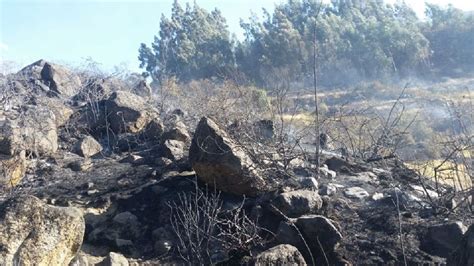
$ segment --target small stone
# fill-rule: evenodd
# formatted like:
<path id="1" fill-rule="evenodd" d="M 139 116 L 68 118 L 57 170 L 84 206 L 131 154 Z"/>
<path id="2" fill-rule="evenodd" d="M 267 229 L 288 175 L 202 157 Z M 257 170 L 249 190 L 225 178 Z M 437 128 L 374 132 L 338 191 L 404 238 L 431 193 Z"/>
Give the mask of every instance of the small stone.
<path id="1" fill-rule="evenodd" d="M 297 190 L 280 194 L 274 201 L 275 206 L 283 213 L 289 217 L 296 217 L 300 216 L 304 214 L 313 213 L 319 210 L 322 206 L 322 200 L 318 193 L 319 192 L 308 190 Z"/>
<path id="2" fill-rule="evenodd" d="M 121 254 L 113 252 L 110 252 L 106 258 L 103 262 L 104 265 L 105 263 L 105 266 L 128 266 L 129 264 L 128 260 Z"/>
<path id="3" fill-rule="evenodd" d="M 256 257 L 255 264 L 256 266 L 271 265 L 307 265 L 302 255 L 297 248 L 291 245 L 285 244 L 280 245 L 276 246 L 265 251 L 261 253 Z"/>
<path id="4" fill-rule="evenodd" d="M 87 136 L 79 141 L 76 145 L 75 148 L 75 152 L 79 155 L 87 158 L 95 155 L 101 152 L 102 151 L 102 147 L 100 143 L 96 141 L 93 137 L 89 136 Z"/>
<path id="5" fill-rule="evenodd" d="M 318 189 L 318 187 L 319 185 L 317 180 L 313 177 L 304 177 L 300 179 L 300 183 L 302 187 L 309 189 Z"/>
<path id="6" fill-rule="evenodd" d="M 171 250 L 172 246 L 171 242 L 166 240 L 159 240 L 155 242 L 154 249 L 158 256 L 163 255 L 167 253 Z"/>
<path id="7" fill-rule="evenodd" d="M 330 196 L 336 194 L 337 190 L 337 187 L 333 184 L 329 183 L 331 184 L 328 184 L 322 185 L 321 189 L 319 191 L 321 195 L 325 195 Z"/>
<path id="8" fill-rule="evenodd" d="M 369 197 L 369 193 L 364 189 L 360 187 L 352 187 L 344 190 L 344 194 L 348 197 L 350 198 L 357 199 L 361 200 L 366 198 Z"/>
<path id="9" fill-rule="evenodd" d="M 383 199 L 385 197 L 383 193 L 374 193 L 373 197 L 372 195 L 372 200 L 377 201 Z"/>

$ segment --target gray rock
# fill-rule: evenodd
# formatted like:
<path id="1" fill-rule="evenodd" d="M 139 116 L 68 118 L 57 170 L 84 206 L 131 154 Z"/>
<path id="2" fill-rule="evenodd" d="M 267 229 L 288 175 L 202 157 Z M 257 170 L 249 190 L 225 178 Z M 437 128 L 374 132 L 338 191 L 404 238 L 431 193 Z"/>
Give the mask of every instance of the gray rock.
<path id="1" fill-rule="evenodd" d="M 315 245 L 317 238 L 325 250 L 334 250 L 338 242 L 342 239 L 342 235 L 331 220 L 323 216 L 319 215 L 308 215 L 300 217 L 296 221 L 296 225 L 307 239 L 311 241 Z"/>
<path id="2" fill-rule="evenodd" d="M 143 136 L 148 140 L 155 141 L 157 142 L 161 140 L 164 129 L 164 126 L 162 122 L 159 118 L 153 118 L 148 124 L 145 129 L 143 133 Z"/>
<path id="3" fill-rule="evenodd" d="M 329 183 L 331 184 L 328 184 L 322 185 L 321 190 L 320 188 L 319 192 L 321 195 L 330 196 L 336 194 L 337 190 L 337 187 L 333 184 Z"/>
<path id="4" fill-rule="evenodd" d="M 335 171 L 328 169 L 328 166 L 324 164 L 323 166 L 319 168 L 319 172 L 322 177 L 330 179 L 334 179 L 337 175 Z"/>
<path id="5" fill-rule="evenodd" d="M 453 252 L 461 243 L 463 235 L 468 229 L 460 222 L 454 222 L 450 223 L 442 224 L 430 226 L 427 233 L 422 242 L 421 248 L 431 254 L 442 257 L 447 258 L 451 252 Z"/>
<path id="6" fill-rule="evenodd" d="M 55 114 L 45 107 L 33 106 L 28 106 L 26 111 L 20 115 L 18 114 L 11 114 L 6 120 L 0 121 L 0 153 L 8 155 L 13 155 L 24 150 L 32 153 L 36 155 L 52 155 L 58 150 L 58 138 Z"/>
<path id="7" fill-rule="evenodd" d="M 126 211 L 118 214 L 113 218 L 113 222 L 120 225 L 131 225 L 133 226 L 137 224 L 138 222 L 138 218 L 130 212 Z"/>
<path id="8" fill-rule="evenodd" d="M 158 111 L 147 104 L 146 100 L 139 96 L 127 91 L 115 91 L 105 103 L 108 115 L 108 121 L 110 122 L 110 126 L 114 133 L 138 133 L 144 130 L 148 126 L 150 122 L 158 120 Z"/>
<path id="9" fill-rule="evenodd" d="M 86 158 L 91 157 L 101 152 L 102 148 L 101 144 L 97 141 L 91 136 L 86 136 L 86 137 L 82 139 L 77 142 L 74 149 L 77 154 Z"/>
<path id="10" fill-rule="evenodd" d="M 154 250 L 156 254 L 160 256 L 165 254 L 169 252 L 171 250 L 172 246 L 171 242 L 166 240 L 159 240 L 155 242 L 154 246 Z"/>
<path id="11" fill-rule="evenodd" d="M 366 198 L 369 197 L 369 193 L 364 189 L 360 187 L 352 187 L 344 190 L 345 197 L 346 196 L 350 198 L 357 199 L 361 200 Z"/>
<path id="12" fill-rule="evenodd" d="M 162 137 L 163 140 L 177 140 L 183 142 L 189 142 L 191 138 L 190 138 L 187 127 L 186 126 L 183 122 L 179 121 L 177 121 L 173 127 L 169 130 L 164 133 Z"/>
<path id="13" fill-rule="evenodd" d="M 300 178 L 299 182 L 302 187 L 313 190 L 314 188 L 314 190 L 318 189 L 319 185 L 318 181 L 313 177 L 302 177 L 304 178 Z"/>
<path id="14" fill-rule="evenodd" d="M 297 247 L 307 261 L 311 261 L 311 257 L 302 238 L 303 237 L 310 249 L 314 257 L 318 255 L 322 256 L 321 247 L 324 249 L 324 253 L 334 251 L 337 245 L 342 238 L 342 235 L 330 219 L 320 215 L 307 215 L 296 219 L 291 222 L 282 221 L 279 226 L 276 237 L 277 241 L 282 244 L 289 244 Z"/>
<path id="15" fill-rule="evenodd" d="M 45 97 L 37 97 L 35 101 L 36 105 L 45 107 L 50 110 L 51 110 L 55 117 L 55 122 L 58 127 L 64 126 L 68 121 L 74 112 L 71 108 L 66 105 L 62 99 Z"/>
<path id="16" fill-rule="evenodd" d="M 67 167 L 76 172 L 79 172 L 86 171 L 92 168 L 93 165 L 91 160 L 88 158 L 83 158 L 85 159 L 80 159 L 70 162 L 67 166 Z"/>
<path id="17" fill-rule="evenodd" d="M 318 193 L 319 192 L 308 190 L 298 190 L 280 194 L 274 201 L 274 205 L 284 214 L 289 217 L 298 217 L 305 214 L 314 213 L 318 211 L 322 206 L 322 200 Z"/>
<path id="18" fill-rule="evenodd" d="M 0 207 L 2 214 L 0 218 L 0 245 L 2 248 L 0 251 L 0 265 L 10 266 L 15 265 L 68 265 L 79 250 L 81 246 L 85 229 L 85 224 L 82 212 L 78 209 L 70 207 L 55 207 L 46 205 L 40 200 L 32 196 L 24 196 L 7 201 Z"/>
<path id="19" fill-rule="evenodd" d="M 261 266 L 266 265 L 307 265 L 302 255 L 296 247 L 286 244 L 282 244 L 269 249 L 263 252 L 258 255 L 255 260 L 255 265 Z"/>
<path id="20" fill-rule="evenodd" d="M 56 94 L 68 97 L 72 97 L 76 93 L 77 93 L 80 87 L 82 86 L 80 78 L 72 72 L 61 66 L 47 62 L 46 61 L 41 72 L 41 76 L 42 80 L 48 83 L 50 90 Z"/>
<path id="21" fill-rule="evenodd" d="M 121 160 L 119 161 L 122 163 L 129 163 L 133 165 L 138 165 L 145 164 L 146 160 L 146 159 L 139 155 L 133 154 L 131 154 Z"/>
<path id="22" fill-rule="evenodd" d="M 259 175 L 257 166 L 245 151 L 230 138 L 227 133 L 220 128 L 215 122 L 205 117 L 200 120 L 195 132 L 189 153 L 189 159 L 192 166 L 200 180 L 223 191 L 239 195 L 244 195 L 255 196 L 267 190 L 266 181 Z"/>
<path id="23" fill-rule="evenodd" d="M 128 260 L 121 254 L 113 252 L 110 252 L 103 262 L 102 261 L 101 266 L 128 266 L 129 264 Z"/>
<path id="24" fill-rule="evenodd" d="M 474 265 L 474 224 L 471 224 L 466 232 L 463 237 L 461 241 L 450 255 L 447 260 L 447 265 Z"/>
<path id="25" fill-rule="evenodd" d="M 163 156 L 173 161 L 178 161 L 184 158 L 186 154 L 185 153 L 185 149 L 186 145 L 184 142 L 177 140 L 168 139 L 162 144 L 160 149 Z"/>

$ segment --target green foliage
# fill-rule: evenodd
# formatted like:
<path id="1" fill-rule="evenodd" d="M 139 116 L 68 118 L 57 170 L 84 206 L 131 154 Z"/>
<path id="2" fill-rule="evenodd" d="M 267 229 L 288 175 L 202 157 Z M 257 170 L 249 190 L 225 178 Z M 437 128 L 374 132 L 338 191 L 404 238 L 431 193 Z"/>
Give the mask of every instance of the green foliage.
<path id="1" fill-rule="evenodd" d="M 450 6 L 444 9 L 432 4 L 427 4 L 427 22 L 420 21 L 412 9 L 403 2 L 398 0 L 393 6 L 381 0 L 334 0 L 329 3 L 315 0 L 288 0 L 288 2 L 277 5 L 272 13 L 265 10 L 262 20 L 253 13 L 248 21 L 241 20 L 241 26 L 245 33 L 245 39 L 237 42 L 230 38 L 226 23 L 219 10 L 208 12 L 197 5 L 186 5 L 185 10 L 175 0 L 170 19 L 162 15 L 159 34 L 151 45 L 141 44 L 139 51 L 140 66 L 156 80 L 161 81 L 164 77 L 175 76 L 181 81 L 219 77 L 227 78 L 235 75 L 235 71 L 242 73 L 254 84 L 270 86 L 268 81 L 276 78 L 276 73 L 284 73 L 289 82 L 299 81 L 307 84 L 311 83 L 314 68 L 316 66 L 318 81 L 326 85 L 346 85 L 354 81 L 379 80 L 390 78 L 402 78 L 414 74 L 427 74 L 433 69 L 441 70 L 445 73 L 457 68 L 472 69 L 474 60 L 473 46 L 474 40 L 474 16 Z"/>
<path id="2" fill-rule="evenodd" d="M 147 74 L 160 81 L 166 76 L 175 76 L 180 80 L 188 81 L 186 80 L 205 78 L 222 75 L 231 70 L 234 66 L 233 44 L 229 36 L 225 19 L 217 9 L 209 13 L 195 4 L 191 7 L 188 3 L 184 10 L 176 0 L 173 5 L 171 18 L 161 17 L 159 36 L 155 36 L 154 42 L 152 43 L 151 48 L 142 43 L 139 52 L 140 67 L 145 68 Z"/>
<path id="3" fill-rule="evenodd" d="M 412 10 L 404 4 L 392 6 L 386 5 L 381 1 L 368 1 L 364 4 L 353 1 L 334 1 L 330 4 L 322 4 L 315 1 L 307 0 L 300 1 L 294 0 L 277 6 L 273 14 L 268 14 L 262 23 L 253 18 L 247 23 L 242 23 L 247 37 L 245 41 L 239 48 L 240 52 L 237 61 L 245 73 L 262 73 L 265 69 L 285 67 L 292 70 L 295 78 L 299 78 L 311 75 L 315 57 L 316 56 L 319 75 L 323 82 L 338 80 L 351 73 L 355 73 L 364 78 L 379 78 L 384 76 L 403 75 L 424 64 L 428 58 L 429 44 L 426 38 L 422 35 L 417 23 L 417 19 Z"/>
<path id="4" fill-rule="evenodd" d="M 444 9 L 436 5 L 431 4 L 427 4 L 426 12 L 429 22 L 424 27 L 423 32 L 430 42 L 432 51 L 432 62 L 434 67 L 444 72 L 450 72 L 456 69 L 472 70 L 474 66 L 474 15 L 455 8 L 451 5 Z"/>

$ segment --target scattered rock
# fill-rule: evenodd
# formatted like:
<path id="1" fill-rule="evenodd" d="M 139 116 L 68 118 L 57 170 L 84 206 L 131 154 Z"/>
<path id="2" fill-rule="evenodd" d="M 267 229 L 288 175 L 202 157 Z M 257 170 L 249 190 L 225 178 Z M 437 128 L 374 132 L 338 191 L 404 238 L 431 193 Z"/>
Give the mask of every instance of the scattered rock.
<path id="1" fill-rule="evenodd" d="M 156 117 L 151 120 L 146 127 L 142 135 L 146 138 L 145 139 L 158 142 L 161 140 L 164 129 L 164 126 L 160 119 Z"/>
<path id="2" fill-rule="evenodd" d="M 161 154 L 165 157 L 173 161 L 178 161 L 184 158 L 185 156 L 185 149 L 186 145 L 184 142 L 177 140 L 167 139 L 161 146 Z"/>
<path id="3" fill-rule="evenodd" d="M 183 142 L 189 142 L 191 138 L 190 138 L 187 127 L 186 126 L 183 122 L 179 121 L 175 123 L 174 127 L 164 133 L 162 137 L 163 140 L 175 140 Z"/>
<path id="4" fill-rule="evenodd" d="M 329 183 L 331 184 L 327 184 L 323 185 L 319 191 L 320 194 L 323 195 L 330 196 L 336 194 L 337 190 L 337 187 L 333 184 Z"/>
<path id="5" fill-rule="evenodd" d="M 261 266 L 266 265 L 307 265 L 303 257 L 296 247 L 286 244 L 282 244 L 269 249 L 261 253 L 256 257 L 255 261 L 255 265 Z"/>
<path id="6" fill-rule="evenodd" d="M 5 202 L 0 208 L 0 245 L 2 248 L 0 251 L 0 265 L 68 265 L 79 250 L 81 246 L 85 229 L 85 224 L 82 213 L 78 209 L 70 207 L 55 207 L 46 205 L 38 199 L 32 196 L 22 196 Z"/>
<path id="7" fill-rule="evenodd" d="M 337 175 L 335 171 L 328 169 L 328 166 L 324 164 L 323 166 L 319 168 L 320 175 L 325 178 L 332 179 L 334 179 L 336 176 Z"/>
<path id="8" fill-rule="evenodd" d="M 75 147 L 75 150 L 78 155 L 88 158 L 93 156 L 101 152 L 102 148 L 101 144 L 92 137 L 90 136 L 86 136 L 86 137 L 78 141 Z"/>
<path id="9" fill-rule="evenodd" d="M 76 172 L 80 172 L 89 170 L 93 165 L 91 160 L 88 158 L 83 158 L 85 159 L 80 159 L 70 162 L 67 166 L 67 167 Z"/>
<path id="10" fill-rule="evenodd" d="M 364 189 L 360 187 L 351 187 L 344 190 L 345 197 L 346 196 L 350 198 L 357 199 L 361 200 L 366 198 L 369 197 L 369 193 Z"/>
<path id="11" fill-rule="evenodd" d="M 298 217 L 305 214 L 314 213 L 319 210 L 322 206 L 322 200 L 317 191 L 303 190 L 298 190 L 280 194 L 274 201 L 275 206 L 284 214 L 289 217 Z"/>
<path id="12" fill-rule="evenodd" d="M 300 178 L 299 182 L 301 186 L 302 187 L 307 189 L 314 190 L 318 189 L 319 185 L 318 181 L 313 177 L 302 177 L 304 178 Z"/>
<path id="13" fill-rule="evenodd" d="M 129 264 L 128 260 L 121 254 L 113 252 L 110 252 L 103 262 L 102 261 L 101 266 L 128 266 Z"/>
<path id="14" fill-rule="evenodd" d="M 146 159 L 139 155 L 133 154 L 131 154 L 121 160 L 119 161 L 122 163 L 129 163 L 135 165 L 140 165 L 145 163 L 146 161 Z"/>
<path id="15" fill-rule="evenodd" d="M 251 159 L 242 148 L 237 145 L 215 122 L 205 117 L 200 120 L 194 135 L 189 153 L 189 158 L 192 166 L 200 179 L 207 184 L 214 185 L 220 190 L 234 194 L 254 196 L 265 191 L 265 181 L 257 172 L 257 167 Z"/>
<path id="16" fill-rule="evenodd" d="M 414 190 L 417 195 L 424 197 L 428 197 L 432 199 L 437 199 L 439 196 L 437 192 L 433 190 L 426 188 L 426 189 L 421 186 L 417 185 L 410 185 Z"/>

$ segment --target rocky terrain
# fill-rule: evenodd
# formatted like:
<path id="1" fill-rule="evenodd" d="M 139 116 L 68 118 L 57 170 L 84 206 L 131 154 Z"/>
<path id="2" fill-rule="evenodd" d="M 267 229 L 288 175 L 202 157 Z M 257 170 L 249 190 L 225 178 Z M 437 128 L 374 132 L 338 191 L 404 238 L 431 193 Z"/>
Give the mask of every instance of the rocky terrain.
<path id="1" fill-rule="evenodd" d="M 474 265 L 474 225 L 470 199 L 444 198 L 431 183 L 405 167 L 397 159 L 365 162 L 322 151 L 320 166 L 313 156 L 284 157 L 273 145 L 273 122 L 268 120 L 250 121 L 228 125 L 212 117 L 197 117 L 181 110 L 159 111 L 150 96 L 150 89 L 142 82 L 135 86 L 119 80 L 88 77 L 72 72 L 65 67 L 40 60 L 16 73 L 1 78 L 3 108 L 0 112 L 0 169 L 1 173 L 0 238 L 0 265 L 158 265 L 162 264 L 347 265 Z M 451 187 L 441 187 L 438 191 L 450 191 Z"/>

